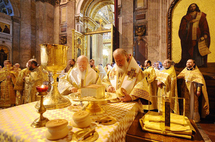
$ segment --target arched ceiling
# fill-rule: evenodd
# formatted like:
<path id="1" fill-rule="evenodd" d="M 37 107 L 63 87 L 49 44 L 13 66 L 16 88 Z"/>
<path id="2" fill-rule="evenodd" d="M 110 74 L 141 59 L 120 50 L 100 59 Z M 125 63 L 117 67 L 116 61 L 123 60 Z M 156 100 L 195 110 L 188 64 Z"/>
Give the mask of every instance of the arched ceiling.
<path id="1" fill-rule="evenodd" d="M 80 0 L 76 1 L 77 5 L 76 6 L 78 12 L 75 14 L 79 14 L 78 13 L 84 17 L 88 17 L 95 21 L 95 22 L 99 24 L 99 21 L 102 20 L 103 25 L 110 24 L 114 22 L 114 1 L 112 0 Z"/>
<path id="2" fill-rule="evenodd" d="M 85 16 L 89 17 L 94 18 L 97 12 L 103 7 L 109 5 L 114 5 L 114 1 L 112 0 L 101 0 L 103 1 L 99 0 L 84 0 L 82 3 L 81 7 L 80 8 L 80 13 L 84 14 L 82 15 Z"/>
<path id="3" fill-rule="evenodd" d="M 0 12 L 4 13 L 11 16 L 15 16 L 14 15 L 13 9 L 11 5 L 10 0 L 0 0 Z"/>

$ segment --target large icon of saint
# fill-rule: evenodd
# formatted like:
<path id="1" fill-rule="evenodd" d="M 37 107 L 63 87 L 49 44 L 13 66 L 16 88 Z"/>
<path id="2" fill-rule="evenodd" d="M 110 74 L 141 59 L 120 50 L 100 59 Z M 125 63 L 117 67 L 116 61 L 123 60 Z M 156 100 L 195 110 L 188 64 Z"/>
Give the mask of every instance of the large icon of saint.
<path id="1" fill-rule="evenodd" d="M 201 12 L 197 4 L 193 3 L 188 7 L 187 13 L 182 19 L 180 24 L 179 31 L 179 37 L 181 41 L 182 53 L 181 58 L 182 56 L 181 60 L 178 65 L 181 66 L 185 66 L 188 59 L 193 59 L 196 61 L 196 65 L 200 67 L 206 67 L 207 65 L 207 54 L 211 53 L 210 52 L 209 50 L 210 42 L 210 38 L 209 27 L 207 21 L 205 12 Z"/>

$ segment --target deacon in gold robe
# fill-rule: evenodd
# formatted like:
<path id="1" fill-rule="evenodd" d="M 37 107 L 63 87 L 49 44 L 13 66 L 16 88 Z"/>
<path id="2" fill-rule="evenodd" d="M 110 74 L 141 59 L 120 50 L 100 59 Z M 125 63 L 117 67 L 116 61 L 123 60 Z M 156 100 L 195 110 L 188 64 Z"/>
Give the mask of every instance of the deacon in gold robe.
<path id="1" fill-rule="evenodd" d="M 90 67 L 96 71 L 96 73 L 98 73 L 99 75 L 100 71 L 96 66 L 95 68 L 94 59 L 91 59 L 90 62 Z"/>
<path id="2" fill-rule="evenodd" d="M 175 113 L 179 113 L 178 95 L 177 90 L 177 81 L 175 69 L 173 65 L 171 60 L 168 59 L 163 62 L 164 70 L 158 73 L 156 80 L 159 82 L 157 82 L 158 90 L 158 110 L 161 111 L 163 110 L 163 104 L 164 106 L 163 97 L 169 98 L 167 99 L 171 102 L 170 103 L 171 110 Z M 175 98 L 172 98 L 173 97 Z"/>
<path id="3" fill-rule="evenodd" d="M 21 71 L 20 64 L 18 63 L 16 63 L 13 68 L 13 70 L 15 73 L 16 78 L 17 78 L 20 71 Z"/>
<path id="4" fill-rule="evenodd" d="M 153 109 L 157 109 L 157 102 L 155 97 L 157 96 L 157 81 L 155 80 L 156 78 L 156 74 L 154 69 L 151 65 L 151 61 L 149 60 L 145 60 L 144 64 L 145 68 L 143 72 L 145 77 L 146 77 L 147 82 L 150 95 L 151 97 L 152 95 L 152 104 L 150 106 L 150 110 Z M 145 105 L 144 104 L 144 109 L 147 109 L 148 111 L 148 108 L 145 108 L 149 106 Z"/>
<path id="5" fill-rule="evenodd" d="M 186 64 L 186 68 L 176 77 L 179 79 L 184 79 L 185 81 L 186 86 L 180 89 L 184 89 L 182 96 L 185 97 L 186 102 L 185 105 L 185 114 L 189 119 L 193 119 L 194 121 L 199 122 L 200 121 L 199 108 L 199 104 L 198 100 L 201 94 L 202 94 L 202 99 L 201 113 L 203 118 L 205 118 L 209 113 L 209 103 L 208 96 L 207 92 L 206 85 L 204 78 L 202 74 L 199 70 L 197 66 L 196 67 L 195 62 L 193 59 L 189 59 Z"/>
<path id="6" fill-rule="evenodd" d="M 150 95 L 148 91 L 148 88 L 146 80 L 142 71 L 133 57 L 128 55 L 124 49 L 117 49 L 113 52 L 113 56 L 116 64 L 107 74 L 102 80 L 102 84 L 105 85 L 107 93 L 108 92 L 116 92 L 116 93 L 121 101 L 126 101 L 124 102 L 136 100 L 138 99 L 142 101 L 150 101 Z"/>
<path id="7" fill-rule="evenodd" d="M 69 71 L 64 77 L 60 78 L 58 86 L 59 92 L 64 95 L 68 95 L 68 94 L 76 92 L 82 87 L 87 86 L 91 84 L 101 84 L 101 81 L 98 74 L 91 68 L 90 68 L 89 64 L 88 59 L 86 56 L 82 55 L 83 56 L 79 56 L 77 60 L 77 66 Z"/>
<path id="8" fill-rule="evenodd" d="M 39 100 L 39 99 L 36 94 L 38 93 L 36 89 L 36 86 L 42 85 L 43 83 L 48 81 L 48 73 L 40 66 L 38 66 L 38 64 L 36 60 L 34 59 L 30 59 L 27 63 L 27 68 L 23 69 L 19 74 L 15 87 L 15 90 L 19 91 L 18 95 L 19 94 L 23 95 L 22 96 L 20 100 L 20 104 L 25 103 L 23 104 L 27 103 Z"/>
<path id="9" fill-rule="evenodd" d="M 14 87 L 13 87 L 16 81 L 15 75 L 15 71 L 14 73 L 12 66 L 11 68 L 11 62 L 9 60 L 5 60 L 4 63 L 4 67 L 0 72 L 1 91 L 0 98 L 0 107 L 5 107 L 14 106 L 15 104 L 15 94 Z"/>

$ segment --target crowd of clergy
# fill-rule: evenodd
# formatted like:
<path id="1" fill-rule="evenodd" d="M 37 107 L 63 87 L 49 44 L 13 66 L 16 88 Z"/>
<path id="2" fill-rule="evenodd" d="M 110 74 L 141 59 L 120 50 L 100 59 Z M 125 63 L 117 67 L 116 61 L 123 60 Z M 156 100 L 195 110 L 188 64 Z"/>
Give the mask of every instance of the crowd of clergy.
<path id="1" fill-rule="evenodd" d="M 171 60 L 167 59 L 163 61 L 163 66 L 161 62 L 157 62 L 152 66 L 151 60 L 146 60 L 144 64 L 144 68 L 140 66 L 136 60 L 123 49 L 119 48 L 114 51 L 113 54 L 115 64 L 108 64 L 103 68 L 102 64 L 95 66 L 93 59 L 89 60 L 86 56 L 82 55 L 78 57 L 76 62 L 74 59 L 68 61 L 68 66 L 60 73 L 58 80 L 58 90 L 63 95 L 68 95 L 77 91 L 82 87 L 94 84 L 101 84 L 105 86 L 107 92 L 116 93 L 120 101 L 123 102 L 136 101 L 142 104 L 144 110 L 148 110 L 148 109 L 160 112 L 163 106 L 164 98 L 170 102 L 171 111 L 175 113 L 181 113 L 181 105 L 179 99 L 180 97 L 185 98 L 185 115 L 189 118 L 195 120 L 196 122 L 200 121 L 200 113 L 202 118 L 209 114 L 209 103 L 205 81 L 201 72 L 200 72 L 193 59 L 189 59 L 184 68 L 177 77 L 174 64 Z M 0 71 L 0 85 L 1 89 L 0 96 L 0 107 L 9 107 L 32 102 L 38 100 L 36 86 L 43 84 L 48 84 L 52 81 L 50 73 L 38 65 L 37 61 L 34 59 L 30 59 L 26 64 L 26 68 L 21 70 L 17 62 L 13 67 L 9 60 L 4 60 L 4 67 Z M 183 83 L 180 85 L 182 94 L 178 94 L 177 87 L 177 80 L 183 79 Z M 200 104 L 199 100 L 203 101 Z"/>

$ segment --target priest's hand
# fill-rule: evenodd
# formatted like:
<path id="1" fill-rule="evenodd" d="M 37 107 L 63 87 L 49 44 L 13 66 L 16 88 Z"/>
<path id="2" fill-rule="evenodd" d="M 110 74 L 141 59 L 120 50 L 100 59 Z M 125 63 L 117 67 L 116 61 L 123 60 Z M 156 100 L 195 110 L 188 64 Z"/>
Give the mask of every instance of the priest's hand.
<path id="1" fill-rule="evenodd" d="M 129 94 L 125 93 L 124 92 L 125 96 L 121 97 L 119 97 L 120 100 L 124 102 L 128 102 L 133 100 L 132 99 Z"/>
<path id="2" fill-rule="evenodd" d="M 75 87 L 71 87 L 69 90 L 73 93 L 77 92 L 79 90 Z"/>
<path id="3" fill-rule="evenodd" d="M 108 85 L 107 92 L 115 93 L 115 88 L 114 87 L 110 85 L 109 87 Z"/>
<path id="4" fill-rule="evenodd" d="M 162 88 L 163 84 L 163 83 L 158 81 L 157 84 L 158 87 Z"/>
<path id="5" fill-rule="evenodd" d="M 177 76 L 177 79 L 184 79 L 184 76 Z"/>
<path id="6" fill-rule="evenodd" d="M 201 94 L 200 90 L 199 92 L 198 90 L 196 94 L 197 96 L 198 98 Z"/>

